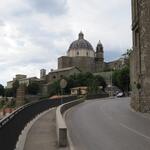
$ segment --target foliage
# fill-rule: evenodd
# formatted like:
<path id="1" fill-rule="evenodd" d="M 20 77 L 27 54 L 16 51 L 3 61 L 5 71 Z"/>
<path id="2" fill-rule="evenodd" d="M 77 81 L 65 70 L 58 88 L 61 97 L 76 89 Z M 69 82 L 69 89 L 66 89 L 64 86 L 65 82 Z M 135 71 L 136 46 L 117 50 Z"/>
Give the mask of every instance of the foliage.
<path id="1" fill-rule="evenodd" d="M 16 97 L 16 93 L 18 88 L 19 88 L 19 81 L 17 80 L 16 79 L 13 83 L 12 91 L 13 93 L 13 97 Z"/>
<path id="2" fill-rule="evenodd" d="M 0 104 L 0 109 L 3 108 L 3 105 L 1 101 Z"/>
<path id="3" fill-rule="evenodd" d="M 98 83 L 96 78 L 91 78 L 93 79 L 89 79 L 88 86 L 89 92 L 90 94 L 94 94 L 98 93 L 99 88 L 98 87 Z"/>
<path id="4" fill-rule="evenodd" d="M 103 77 L 99 75 L 97 75 L 95 76 L 96 80 L 98 86 L 102 86 L 102 90 L 104 91 L 107 85 Z"/>
<path id="5" fill-rule="evenodd" d="M 54 81 L 51 85 L 50 84 L 48 89 L 49 93 L 50 96 L 55 95 L 60 95 L 61 91 L 60 84 L 59 85 L 60 81 L 61 80 L 56 80 L 58 81 Z"/>
<path id="6" fill-rule="evenodd" d="M 124 58 L 129 58 L 129 57 L 131 54 L 133 50 L 134 49 L 127 49 L 126 54 L 125 52 L 122 56 L 126 57 Z"/>
<path id="7" fill-rule="evenodd" d="M 30 83 L 27 87 L 27 93 L 33 95 L 35 95 L 39 93 L 40 89 L 40 87 L 38 83 L 37 82 L 34 82 Z"/>
<path id="8" fill-rule="evenodd" d="M 5 96 L 8 97 L 13 97 L 13 89 L 11 88 L 7 89 L 5 89 Z"/>
<path id="9" fill-rule="evenodd" d="M 104 90 L 106 86 L 106 82 L 105 82 L 104 78 L 99 75 L 95 76 L 91 73 L 79 73 L 81 74 L 76 74 L 72 75 L 67 78 L 64 79 L 66 79 L 68 83 L 66 88 L 64 89 L 64 93 L 66 94 L 70 94 L 70 89 L 74 87 L 87 86 L 89 90 L 90 93 L 98 93 L 99 91 L 99 86 L 102 86 Z M 49 88 L 49 91 L 50 95 L 53 95 L 58 94 L 58 96 L 61 92 L 60 86 L 59 84 L 60 80 L 53 82 Z"/>
<path id="10" fill-rule="evenodd" d="M 127 66 L 119 70 L 114 71 L 112 76 L 113 84 L 120 88 L 122 91 L 129 91 L 130 79 L 129 70 L 129 66 L 128 68 Z"/>
<path id="11" fill-rule="evenodd" d="M 4 86 L 1 84 L 0 85 L 0 96 L 4 96 L 5 92 Z"/>

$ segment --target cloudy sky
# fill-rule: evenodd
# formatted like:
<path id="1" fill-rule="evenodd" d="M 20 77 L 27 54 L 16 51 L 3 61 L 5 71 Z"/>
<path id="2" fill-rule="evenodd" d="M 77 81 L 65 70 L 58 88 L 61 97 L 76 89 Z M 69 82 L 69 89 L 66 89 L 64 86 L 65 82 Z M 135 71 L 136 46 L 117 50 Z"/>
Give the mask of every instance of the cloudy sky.
<path id="1" fill-rule="evenodd" d="M 39 70 L 42 68 L 46 68 L 48 72 L 51 68 L 56 69 L 57 67 L 57 58 L 63 55 L 66 55 L 66 52 L 69 46 L 72 41 L 77 39 L 78 34 L 81 30 L 85 34 L 85 38 L 95 47 L 100 39 L 103 44 L 105 52 L 105 61 L 108 61 L 116 59 L 121 56 L 122 53 L 126 51 L 127 48 L 131 48 L 131 22 L 130 1 L 126 0 L 1 0 L 0 5 L 0 73 L 0 83 L 6 86 L 6 82 L 10 80 L 17 74 L 26 74 L 30 77 L 31 76 L 35 76 L 39 77 Z"/>

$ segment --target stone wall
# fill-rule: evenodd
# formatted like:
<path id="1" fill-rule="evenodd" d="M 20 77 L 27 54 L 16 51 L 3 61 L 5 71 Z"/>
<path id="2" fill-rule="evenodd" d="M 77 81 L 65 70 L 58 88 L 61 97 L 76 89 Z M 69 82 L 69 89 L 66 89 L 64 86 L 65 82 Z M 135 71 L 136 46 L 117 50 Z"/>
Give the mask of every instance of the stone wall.
<path id="1" fill-rule="evenodd" d="M 71 75 L 80 73 L 80 70 L 76 69 L 78 68 L 73 67 L 72 69 L 60 70 L 49 72 L 49 74 L 47 76 L 47 83 L 53 83 L 53 82 L 58 80 L 64 77 L 69 77 Z"/>
<path id="2" fill-rule="evenodd" d="M 70 67 L 74 66 L 78 68 L 83 72 L 90 72 L 94 73 L 96 72 L 103 71 L 104 67 L 103 59 L 102 61 L 98 61 L 100 60 L 97 61 L 95 58 L 89 57 L 70 57 L 65 56 L 58 58 L 58 69 Z"/>
<path id="3" fill-rule="evenodd" d="M 59 57 L 58 60 L 58 69 L 60 69 L 74 66 L 72 63 L 72 58 L 67 56 L 61 56 L 63 57 Z"/>
<path id="4" fill-rule="evenodd" d="M 25 104 L 25 86 L 24 85 L 20 85 L 18 89 L 17 88 L 16 101 L 16 106 L 20 106 L 24 104 Z"/>
<path id="5" fill-rule="evenodd" d="M 95 72 L 95 59 L 90 57 L 73 57 L 72 60 L 72 64 L 75 64 L 73 65 L 77 67 L 83 72 Z"/>
<path id="6" fill-rule="evenodd" d="M 138 58 L 136 56 L 136 54 L 134 50 L 130 56 L 130 65 L 131 63 L 130 68 L 130 83 L 132 91 L 131 98 L 131 104 L 132 108 L 133 108 L 137 111 L 139 111 L 140 106 L 139 99 L 139 91 L 137 87 L 138 79 L 137 69 L 138 67 L 137 68 L 138 62 L 137 64 L 137 59 L 134 58 Z"/>
<path id="7" fill-rule="evenodd" d="M 142 0 L 138 1 L 136 0 L 132 0 L 132 16 L 133 16 L 132 20 L 133 20 L 132 24 L 133 36 L 133 41 L 134 57 L 132 57 L 132 69 L 134 68 L 135 73 L 131 75 L 132 85 L 133 89 L 132 94 L 131 106 L 138 111 L 145 112 L 149 112 L 150 110 L 150 1 L 148 0 Z"/>

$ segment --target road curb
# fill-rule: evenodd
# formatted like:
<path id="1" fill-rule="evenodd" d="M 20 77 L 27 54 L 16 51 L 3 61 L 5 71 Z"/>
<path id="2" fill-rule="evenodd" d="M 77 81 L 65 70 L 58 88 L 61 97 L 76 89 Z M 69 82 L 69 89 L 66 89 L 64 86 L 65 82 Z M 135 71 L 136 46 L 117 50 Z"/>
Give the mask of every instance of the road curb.
<path id="1" fill-rule="evenodd" d="M 57 136 L 58 146 L 61 147 L 65 147 L 69 144 L 70 145 L 72 145 L 70 141 L 71 141 L 68 133 L 67 127 L 65 121 L 63 117 L 64 113 L 70 108 L 74 106 L 83 102 L 84 102 L 84 99 L 78 99 L 80 100 L 76 100 L 72 102 L 69 102 L 65 104 L 61 105 L 58 108 L 57 106 L 56 113 L 56 130 Z"/>

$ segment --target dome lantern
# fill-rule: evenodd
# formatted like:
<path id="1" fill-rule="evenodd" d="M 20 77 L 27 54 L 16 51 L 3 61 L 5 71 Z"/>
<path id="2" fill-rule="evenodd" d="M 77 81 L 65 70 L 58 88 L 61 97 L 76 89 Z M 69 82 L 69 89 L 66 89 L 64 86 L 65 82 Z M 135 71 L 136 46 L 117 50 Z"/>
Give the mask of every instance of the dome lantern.
<path id="1" fill-rule="evenodd" d="M 79 40 L 82 39 L 84 39 L 84 33 L 83 35 L 82 30 L 79 34 Z"/>

